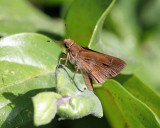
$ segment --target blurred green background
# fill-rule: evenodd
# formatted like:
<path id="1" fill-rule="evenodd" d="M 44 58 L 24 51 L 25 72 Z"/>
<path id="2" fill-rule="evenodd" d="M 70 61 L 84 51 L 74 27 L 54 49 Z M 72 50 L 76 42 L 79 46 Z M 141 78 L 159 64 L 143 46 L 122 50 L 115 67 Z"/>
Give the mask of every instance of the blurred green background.
<path id="1" fill-rule="evenodd" d="M 117 100 L 115 97 L 111 100 L 106 98 L 105 89 L 95 89 L 95 92 L 100 99 L 103 107 L 105 116 L 101 119 L 96 119 L 98 118 L 90 116 L 75 120 L 67 120 L 59 122 L 57 116 L 50 124 L 39 127 L 46 128 L 54 127 L 59 128 L 78 128 L 82 127 L 87 128 L 98 128 L 96 127 L 105 128 L 118 128 L 129 127 L 129 125 L 134 128 L 136 125 L 122 123 L 125 119 L 134 122 L 131 115 L 126 115 L 130 110 L 120 105 L 120 115 L 118 110 L 114 108 L 112 110 L 112 101 L 119 101 L 126 96 L 122 97 L 118 95 L 118 91 L 121 92 L 125 91 L 134 99 L 138 99 L 143 105 L 144 111 L 146 110 L 145 105 L 154 111 L 155 115 L 153 114 L 157 118 L 159 124 L 160 110 L 159 112 L 160 104 L 160 100 L 159 96 L 160 90 L 160 75 L 159 77 L 160 69 L 160 0 L 117 0 L 109 12 L 104 22 L 103 27 L 99 35 L 97 42 L 92 42 L 91 48 L 97 51 L 121 58 L 127 62 L 127 66 L 121 75 L 113 79 L 118 82 L 123 86 L 125 90 L 117 90 Z M 91 21 L 81 22 L 81 20 L 74 21 L 75 14 L 80 14 L 82 9 L 87 9 L 81 14 L 81 15 L 87 18 L 89 16 L 97 17 L 96 11 L 102 12 L 106 10 L 97 7 L 98 5 L 94 7 L 95 13 L 89 12 L 90 6 L 90 4 L 84 1 L 83 5 L 76 5 L 76 0 L 37 0 L 21 1 L 17 0 L 13 1 L 9 0 L 0 0 L 0 37 L 6 37 L 10 35 L 25 32 L 33 32 L 45 35 L 55 40 L 61 41 L 65 38 L 68 38 L 64 24 L 67 23 L 68 33 L 72 39 L 73 39 L 79 44 L 83 46 L 88 45 L 89 39 L 87 40 L 85 33 L 88 29 L 92 30 L 94 23 L 97 19 L 96 18 Z M 24 128 L 34 127 L 32 120 L 28 120 L 23 124 L 17 125 Z M 135 108 L 138 114 L 132 115 L 140 122 L 144 122 L 138 116 L 144 115 L 142 110 Z M 154 118 L 146 118 L 146 122 L 142 126 L 138 123 L 136 128 L 147 127 L 147 121 Z M 109 88 L 110 83 L 106 83 L 104 87 Z M 159 125 L 148 125 L 148 127 L 155 126 L 154 128 L 158 127 Z M 106 7 L 110 4 L 111 0 L 108 0 Z M 116 118 L 112 115 L 118 113 Z M 122 117 L 126 117 L 122 121 L 120 120 Z M 6 110 L 0 109 L 1 113 Z M 75 9 L 72 4 L 74 1 Z M 79 27 L 74 27 L 79 24 Z M 70 11 L 74 9 L 77 11 Z M 85 28 L 87 30 L 80 30 Z M 152 120 L 151 123 L 155 124 Z M 100 5 L 105 3 L 99 3 Z"/>

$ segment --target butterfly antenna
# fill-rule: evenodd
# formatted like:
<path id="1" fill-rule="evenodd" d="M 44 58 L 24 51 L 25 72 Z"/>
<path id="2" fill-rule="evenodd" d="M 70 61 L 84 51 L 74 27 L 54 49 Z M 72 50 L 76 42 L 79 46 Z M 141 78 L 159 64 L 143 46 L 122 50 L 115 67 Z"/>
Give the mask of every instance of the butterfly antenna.
<path id="1" fill-rule="evenodd" d="M 67 28 L 67 27 L 66 23 L 65 25 L 67 36 L 68 37 L 70 38 L 70 36 L 69 32 Z"/>

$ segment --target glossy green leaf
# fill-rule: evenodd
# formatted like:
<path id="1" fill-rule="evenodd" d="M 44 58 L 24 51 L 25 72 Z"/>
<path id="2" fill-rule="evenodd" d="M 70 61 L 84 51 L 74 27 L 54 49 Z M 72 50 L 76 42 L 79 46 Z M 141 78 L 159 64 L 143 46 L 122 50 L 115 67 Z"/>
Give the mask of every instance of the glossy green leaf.
<path id="1" fill-rule="evenodd" d="M 145 104 L 136 98 L 130 93 L 120 85 L 120 84 L 113 80 L 107 80 L 103 85 L 103 87 L 98 89 L 96 89 L 96 93 L 100 99 L 102 103 L 102 105 L 104 109 L 105 114 L 110 121 L 111 125 L 115 128 L 122 128 L 127 127 L 127 128 L 131 127 L 136 128 L 134 127 L 149 128 L 155 127 L 153 128 L 159 128 L 160 126 L 160 121 L 157 115 Z"/>
<path id="2" fill-rule="evenodd" d="M 51 39 L 47 37 L 40 34 L 28 33 L 23 33 L 21 34 L 17 34 L 3 38 L 0 41 L 0 98 L 0 114 L 1 118 L 0 125 L 2 128 L 11 127 L 15 127 L 23 125 L 23 124 L 32 120 L 32 112 L 31 97 L 37 93 L 46 90 L 54 90 L 51 88 L 55 87 L 55 69 L 58 63 L 58 59 L 61 52 L 59 46 L 54 43 L 46 42 Z"/>
<path id="3" fill-rule="evenodd" d="M 68 33 L 71 39 L 75 40 L 74 41 L 82 46 L 89 47 L 93 49 L 94 49 L 94 47 L 95 43 L 99 41 L 99 38 L 102 26 L 108 12 L 113 5 L 115 1 L 113 0 L 75 0 L 72 4 L 68 11 L 66 18 L 66 22 L 69 33 Z"/>
<path id="4" fill-rule="evenodd" d="M 118 75 L 120 76 L 116 77 L 116 81 L 117 79 L 123 86 L 125 88 L 131 93 L 138 99 L 140 100 L 151 108 L 158 117 L 160 118 L 160 96 L 154 91 L 149 87 L 146 85 L 139 79 L 134 75 Z"/>
<path id="5" fill-rule="evenodd" d="M 57 66 L 56 75 L 57 82 L 56 90 L 57 88 L 57 93 L 50 92 L 46 92 L 40 93 L 34 97 L 33 96 L 34 112 L 34 122 L 36 126 L 38 126 L 43 125 L 48 123 L 55 117 L 56 113 L 60 116 L 60 119 L 78 119 L 88 115 L 91 114 L 100 118 L 103 116 L 103 112 L 101 104 L 99 100 L 95 94 L 91 91 L 88 90 L 85 85 L 81 74 L 77 74 L 75 78 L 75 81 L 72 80 L 73 73 L 67 68 L 62 65 Z"/>
<path id="6" fill-rule="evenodd" d="M 91 114 L 100 118 L 103 116 L 103 112 L 101 104 L 99 100 L 95 94 L 87 89 L 85 84 L 83 80 L 83 78 L 81 74 L 76 74 L 74 81 L 74 83 L 72 79 L 74 73 L 73 73 L 68 69 L 64 67 L 57 69 L 57 92 L 63 96 L 70 96 L 71 98 L 69 102 L 70 103 L 63 104 L 58 107 L 58 115 L 63 119 L 76 119 L 81 118 L 90 114 Z"/>
<path id="7" fill-rule="evenodd" d="M 55 117 L 57 110 L 57 105 L 56 103 L 57 99 L 61 97 L 59 94 L 52 92 L 43 92 L 41 93 L 40 93 L 35 96 L 34 96 L 32 100 L 33 100 L 34 110 L 34 124 L 37 126 L 43 125 L 48 123 L 52 121 L 51 120 Z"/>
<path id="8" fill-rule="evenodd" d="M 1 0 L 0 3 L 0 26 L 0 36 L 4 36 L 8 35 L 13 34 L 24 32 L 36 32 L 45 34 L 55 38 L 59 35 L 64 35 L 64 23 L 61 21 L 63 20 L 58 20 L 54 19 L 54 20 L 49 17 L 41 12 L 32 5 L 26 0 L 13 0 L 15 1 L 7 0 Z"/>

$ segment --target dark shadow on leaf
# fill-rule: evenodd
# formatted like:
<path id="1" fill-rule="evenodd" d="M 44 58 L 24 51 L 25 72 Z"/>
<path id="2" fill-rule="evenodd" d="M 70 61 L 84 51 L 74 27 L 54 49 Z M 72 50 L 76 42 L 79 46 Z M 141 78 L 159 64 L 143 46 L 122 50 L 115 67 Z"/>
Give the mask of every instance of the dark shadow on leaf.
<path id="1" fill-rule="evenodd" d="M 90 116 L 85 117 L 81 119 L 71 120 L 64 120 L 59 122 L 55 121 L 52 122 L 55 122 L 56 125 L 55 128 L 111 128 L 108 122 L 105 118 L 105 117 L 100 118 L 94 117 L 90 115 Z"/>
<path id="2" fill-rule="evenodd" d="M 19 94 L 18 96 L 13 94 L 13 93 L 8 92 L 4 92 L 2 95 L 7 99 L 12 102 L 7 106 L 10 107 L 11 111 L 10 113 L 9 111 L 9 114 L 7 118 L 3 124 L 1 128 L 14 128 L 22 126 L 27 123 L 32 123 L 33 125 L 33 112 L 32 97 L 41 92 L 48 91 L 54 91 L 54 89 L 52 88 L 44 88 L 46 89 L 42 88 L 44 89 L 38 89 L 30 91 L 29 91 L 26 93 L 22 95 L 23 94 Z M 8 109 L 10 108 L 6 108 Z"/>
<path id="3" fill-rule="evenodd" d="M 46 125 L 38 127 L 39 128 L 111 128 L 111 127 L 108 122 L 106 118 L 104 117 L 100 118 L 94 117 L 92 115 L 88 116 L 87 116 L 80 119 L 71 120 L 67 119 L 69 120 L 63 120 L 59 121 L 58 118 L 60 117 L 56 116 L 57 117 L 53 119 L 52 122 Z M 34 125 L 30 123 L 31 124 L 27 124 L 24 126 L 19 128 L 38 128 L 34 126 Z"/>
<path id="4" fill-rule="evenodd" d="M 41 30 L 40 30 L 36 32 L 47 36 L 51 38 L 56 40 L 60 41 L 64 40 L 62 39 L 64 38 L 58 35 L 47 31 Z"/>
<path id="5" fill-rule="evenodd" d="M 114 80 L 118 81 L 121 85 L 125 82 L 132 77 L 133 77 L 132 73 L 131 75 L 124 75 L 120 74 L 112 79 L 114 79 Z"/>

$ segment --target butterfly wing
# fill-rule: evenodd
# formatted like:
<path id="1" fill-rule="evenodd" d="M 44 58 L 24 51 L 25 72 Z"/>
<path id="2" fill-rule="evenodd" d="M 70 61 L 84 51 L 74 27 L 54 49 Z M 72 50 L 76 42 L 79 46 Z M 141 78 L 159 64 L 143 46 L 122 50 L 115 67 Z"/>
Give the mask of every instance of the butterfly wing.
<path id="1" fill-rule="evenodd" d="M 82 74 L 86 85 L 89 90 L 92 91 L 93 91 L 93 88 L 92 81 L 88 74 L 85 70 L 81 69 Z"/>
<path id="2" fill-rule="evenodd" d="M 84 48 L 84 50 L 80 51 L 79 55 L 78 56 L 78 60 L 77 62 L 81 69 L 83 69 L 88 75 L 88 76 L 96 82 L 98 83 L 102 83 L 108 78 L 113 77 L 119 74 L 121 71 L 126 65 L 126 63 L 122 60 L 118 58 L 103 54 L 89 49 Z"/>

